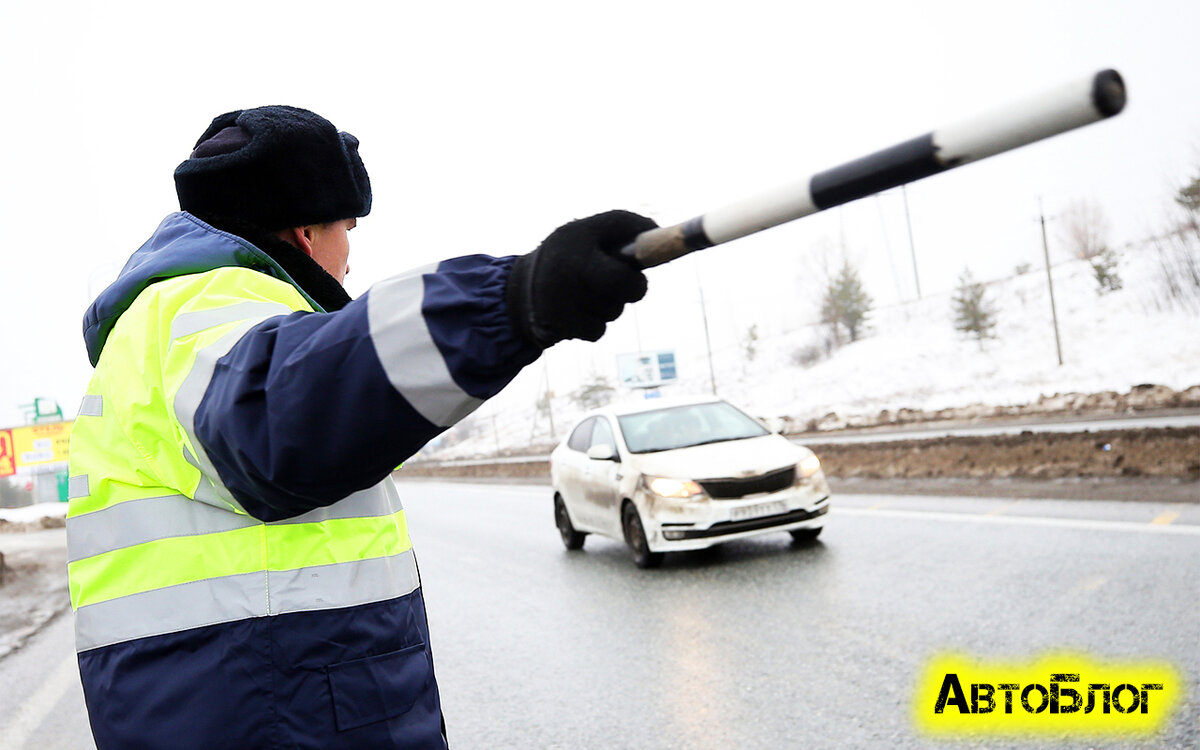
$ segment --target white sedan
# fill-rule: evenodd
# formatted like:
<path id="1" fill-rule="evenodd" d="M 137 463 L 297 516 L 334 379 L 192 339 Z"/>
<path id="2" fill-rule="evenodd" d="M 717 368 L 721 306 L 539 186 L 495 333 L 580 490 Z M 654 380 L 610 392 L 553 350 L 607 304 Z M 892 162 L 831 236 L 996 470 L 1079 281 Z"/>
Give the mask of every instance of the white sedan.
<path id="1" fill-rule="evenodd" d="M 653 398 L 625 408 L 604 408 L 585 415 L 550 456 L 556 525 L 567 550 L 581 549 L 589 532 L 627 542 L 639 567 L 659 566 L 666 551 L 699 549 L 735 539 L 786 530 L 798 541 L 814 540 L 821 531 L 829 508 L 829 488 L 817 457 L 809 449 L 790 442 L 723 400 L 711 398 L 667 402 Z"/>

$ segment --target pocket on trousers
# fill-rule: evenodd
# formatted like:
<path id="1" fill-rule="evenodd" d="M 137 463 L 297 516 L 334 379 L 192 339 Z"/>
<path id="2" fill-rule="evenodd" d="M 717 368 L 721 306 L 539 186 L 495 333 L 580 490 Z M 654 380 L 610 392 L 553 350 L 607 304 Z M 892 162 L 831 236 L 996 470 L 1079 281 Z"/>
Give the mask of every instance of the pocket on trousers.
<path id="1" fill-rule="evenodd" d="M 398 716 L 408 711 L 426 690 L 432 676 L 432 667 L 423 643 L 397 651 L 329 666 L 327 670 L 333 702 L 337 731 L 344 731 Z"/>

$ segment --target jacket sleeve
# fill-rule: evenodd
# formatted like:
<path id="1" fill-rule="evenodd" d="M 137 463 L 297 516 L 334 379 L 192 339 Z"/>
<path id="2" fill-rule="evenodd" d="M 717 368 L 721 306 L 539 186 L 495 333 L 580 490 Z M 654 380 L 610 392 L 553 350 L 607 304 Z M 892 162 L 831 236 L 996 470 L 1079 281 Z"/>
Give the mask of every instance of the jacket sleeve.
<path id="1" fill-rule="evenodd" d="M 542 351 L 521 339 L 508 320 L 503 293 L 513 259 L 477 255 L 455 259 L 383 281 L 335 313 L 299 313 L 272 316 L 248 329 L 216 363 L 193 415 L 194 434 L 225 489 L 250 515 L 265 521 L 287 518 L 330 504 L 378 482 L 431 439 L 466 416 L 500 390 Z"/>

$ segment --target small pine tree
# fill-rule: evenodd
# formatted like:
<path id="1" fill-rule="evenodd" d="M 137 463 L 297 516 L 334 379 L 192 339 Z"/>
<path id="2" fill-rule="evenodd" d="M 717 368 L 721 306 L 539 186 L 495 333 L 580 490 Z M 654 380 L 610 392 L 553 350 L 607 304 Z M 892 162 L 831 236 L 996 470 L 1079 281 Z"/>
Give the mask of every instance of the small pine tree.
<path id="1" fill-rule="evenodd" d="M 744 350 L 746 361 L 751 362 L 755 359 L 757 352 L 757 344 L 759 337 L 757 330 L 757 324 L 752 324 L 747 331 L 743 341 Z"/>
<path id="2" fill-rule="evenodd" d="M 1111 291 L 1120 290 L 1124 285 L 1117 269 L 1118 263 L 1117 254 L 1111 249 L 1106 247 L 1089 261 L 1097 283 L 1097 293 L 1101 295 Z"/>
<path id="3" fill-rule="evenodd" d="M 841 344 L 841 329 L 845 328 L 851 342 L 856 341 L 862 333 L 868 315 L 872 308 L 873 301 L 863 288 L 858 272 L 848 260 L 844 260 L 841 269 L 835 277 L 830 280 L 826 287 L 821 310 L 821 322 L 829 326 L 836 341 Z"/>
<path id="4" fill-rule="evenodd" d="M 975 336 L 981 348 L 985 339 L 994 337 L 996 311 L 991 302 L 985 298 L 986 288 L 984 284 L 974 281 L 969 269 L 964 269 L 958 280 L 959 284 L 952 300 L 955 330 Z"/>

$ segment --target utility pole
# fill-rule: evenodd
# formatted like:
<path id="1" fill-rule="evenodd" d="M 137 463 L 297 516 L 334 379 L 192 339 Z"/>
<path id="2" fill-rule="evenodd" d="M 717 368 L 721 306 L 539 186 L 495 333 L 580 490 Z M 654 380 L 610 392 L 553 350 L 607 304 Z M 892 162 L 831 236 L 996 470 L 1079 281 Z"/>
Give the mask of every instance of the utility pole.
<path id="1" fill-rule="evenodd" d="M 910 247 L 910 253 L 912 258 L 914 278 L 918 300 L 922 299 L 919 281 L 919 277 L 915 252 L 915 247 L 913 239 L 909 206 L 907 199 L 906 185 L 902 184 L 901 189 L 905 213 L 907 231 Z"/>
<path id="2" fill-rule="evenodd" d="M 546 402 L 551 441 L 556 439 L 555 428 L 553 418 L 553 410 L 552 399 L 553 393 L 550 386 L 548 372 L 548 363 L 546 358 L 543 358 L 543 373 L 545 388 L 545 393 L 544 397 Z"/>
<path id="3" fill-rule="evenodd" d="M 1059 366 L 1063 366 L 1063 361 L 1056 309 L 1048 248 L 1046 228 L 1046 222 L 1042 205 L 1042 200 L 1039 196 L 1039 218 L 1043 242 L 1044 257 L 1049 293 L 1055 339 L 1057 356 Z"/>
<path id="4" fill-rule="evenodd" d="M 708 363 L 710 374 L 710 383 L 713 396 L 717 395 L 717 389 L 715 379 L 715 373 L 712 356 L 708 322 L 702 284 L 699 271 L 699 264 L 698 261 L 693 265 L 696 271 L 697 285 L 699 292 L 699 298 L 701 309 L 705 340 Z"/>

